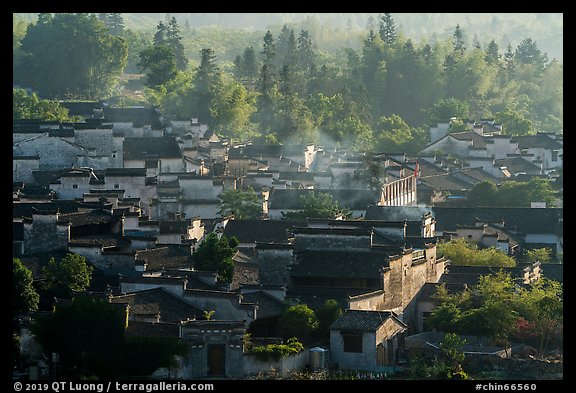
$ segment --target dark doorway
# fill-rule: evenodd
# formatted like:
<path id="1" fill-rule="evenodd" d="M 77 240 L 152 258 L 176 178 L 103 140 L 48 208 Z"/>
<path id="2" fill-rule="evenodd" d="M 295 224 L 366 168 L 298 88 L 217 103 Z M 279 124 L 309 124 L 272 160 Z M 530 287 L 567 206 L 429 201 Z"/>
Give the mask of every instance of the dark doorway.
<path id="1" fill-rule="evenodd" d="M 225 344 L 209 344 L 208 347 L 208 376 L 225 376 Z"/>

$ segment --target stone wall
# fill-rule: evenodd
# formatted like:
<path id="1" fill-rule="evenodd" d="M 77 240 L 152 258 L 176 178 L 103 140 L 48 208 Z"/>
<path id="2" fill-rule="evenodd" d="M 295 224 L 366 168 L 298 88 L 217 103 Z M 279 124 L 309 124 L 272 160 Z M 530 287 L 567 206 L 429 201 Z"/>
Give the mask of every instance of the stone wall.
<path id="1" fill-rule="evenodd" d="M 55 251 L 60 250 L 66 250 L 70 237 L 70 224 L 57 224 L 58 214 L 53 215 L 33 215 L 33 223 L 24 223 L 24 249 L 26 254 L 30 254 Z"/>

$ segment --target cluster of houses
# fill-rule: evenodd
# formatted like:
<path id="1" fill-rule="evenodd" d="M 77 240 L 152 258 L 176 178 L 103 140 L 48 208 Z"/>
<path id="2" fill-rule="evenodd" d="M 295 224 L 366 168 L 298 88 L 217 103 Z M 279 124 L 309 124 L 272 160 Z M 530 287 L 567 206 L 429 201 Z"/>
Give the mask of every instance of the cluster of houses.
<path id="1" fill-rule="evenodd" d="M 444 199 L 463 193 L 485 179 L 497 182 L 520 175 L 553 176 L 562 165 L 562 139 L 549 133 L 523 137 L 501 136 L 493 122 L 480 123 L 470 132 L 442 135 L 441 129 L 431 133 L 433 142 L 417 158 L 400 154 L 368 154 L 345 151 L 329 151 L 313 144 L 295 145 L 230 144 L 194 119 L 179 121 L 166 119 L 154 108 L 113 108 L 97 103 L 64 103 L 73 115 L 84 115 L 85 123 L 58 123 L 27 120 L 13 122 L 13 254 L 31 269 L 35 280 L 41 280 L 41 267 L 52 257 L 71 252 L 85 257 L 95 268 L 91 293 L 126 308 L 128 335 L 178 338 L 187 341 L 190 351 L 170 378 L 244 377 L 255 369 L 243 350 L 243 336 L 249 332 L 254 340 L 270 340 L 281 336 L 281 316 L 289 305 L 306 304 L 315 311 L 327 300 L 336 300 L 345 312 L 331 325 L 330 342 L 326 347 L 330 365 L 344 369 L 379 370 L 397 365 L 406 359 L 406 339 L 424 332 L 423 321 L 435 306 L 433 292 L 442 283 L 452 292 L 476 283 L 479 277 L 494 271 L 490 268 L 454 266 L 435 252 L 439 239 L 468 238 L 485 247 L 497 247 L 512 256 L 527 248 L 549 247 L 556 255 L 563 252 L 563 208 L 467 208 L 438 204 Z M 238 238 L 232 283 L 219 283 L 216 272 L 195 269 L 192 254 L 208 234 Z M 323 191 L 352 213 L 350 218 L 285 220 L 282 213 L 303 209 L 302 195 Z M 220 214 L 220 194 L 225 190 L 252 187 L 260 196 L 262 219 L 242 220 Z M 543 276 L 562 281 L 562 265 L 536 263 L 507 269 L 520 283 L 527 284 Z M 449 154 L 460 157 L 457 164 L 448 160 Z M 369 163 L 378 163 L 378 171 L 371 170 Z M 157 376 L 166 377 L 159 369 Z"/>

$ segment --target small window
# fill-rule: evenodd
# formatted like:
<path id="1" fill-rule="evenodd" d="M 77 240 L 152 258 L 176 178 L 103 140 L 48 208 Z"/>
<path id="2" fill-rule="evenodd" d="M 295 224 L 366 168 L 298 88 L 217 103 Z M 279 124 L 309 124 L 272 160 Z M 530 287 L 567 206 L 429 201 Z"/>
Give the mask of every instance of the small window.
<path id="1" fill-rule="evenodd" d="M 73 184 L 72 187 L 74 189 L 78 189 L 78 185 L 77 184 Z"/>
<path id="2" fill-rule="evenodd" d="M 555 162 L 558 160 L 558 151 L 552 151 L 552 161 Z"/>
<path id="3" fill-rule="evenodd" d="M 119 184 L 114 184 L 114 189 L 119 189 Z"/>
<path id="4" fill-rule="evenodd" d="M 362 353 L 362 334 L 356 333 L 343 333 L 342 336 L 343 336 L 344 352 L 357 353 Z"/>

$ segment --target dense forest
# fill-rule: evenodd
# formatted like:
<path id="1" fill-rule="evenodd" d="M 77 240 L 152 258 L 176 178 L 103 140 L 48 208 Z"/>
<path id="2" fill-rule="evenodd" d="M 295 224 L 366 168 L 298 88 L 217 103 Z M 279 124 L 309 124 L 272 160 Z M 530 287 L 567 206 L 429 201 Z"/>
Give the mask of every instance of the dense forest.
<path id="1" fill-rule="evenodd" d="M 428 142 L 428 127 L 452 117 L 451 132 L 466 129 L 468 122 L 491 117 L 504 124 L 503 133 L 528 134 L 540 131 L 560 133 L 563 128 L 562 14 L 296 14 L 13 14 L 13 85 L 31 88 L 43 99 L 111 99 L 124 104 L 151 104 L 160 107 L 169 118 L 197 118 L 225 136 L 237 140 L 260 138 L 269 142 L 315 142 L 367 150 L 416 152 Z M 141 87 L 126 75 L 145 73 Z M 128 90 L 138 88 L 141 94 L 126 94 Z"/>

